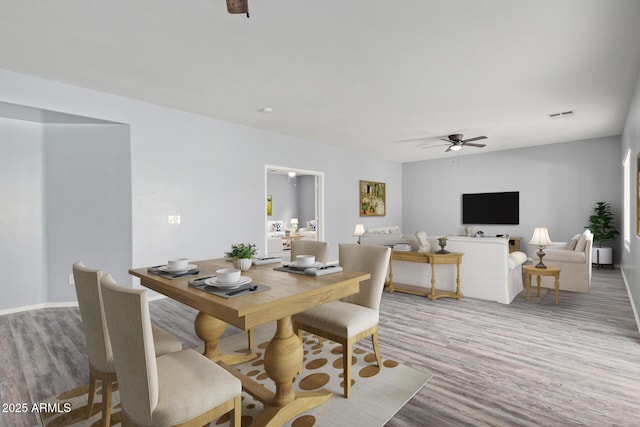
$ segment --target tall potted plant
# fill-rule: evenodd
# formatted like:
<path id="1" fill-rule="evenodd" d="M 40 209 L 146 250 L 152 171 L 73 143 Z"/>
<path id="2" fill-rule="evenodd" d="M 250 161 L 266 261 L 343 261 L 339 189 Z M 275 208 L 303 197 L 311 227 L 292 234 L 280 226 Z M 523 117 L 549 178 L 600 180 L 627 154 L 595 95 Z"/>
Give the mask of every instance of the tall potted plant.
<path id="1" fill-rule="evenodd" d="M 598 202 L 593 210 L 593 214 L 589 217 L 589 225 L 587 226 L 593 234 L 594 246 L 592 249 L 592 260 L 597 264 L 609 264 L 613 265 L 613 255 L 611 247 L 603 247 L 602 243 L 606 241 L 613 241 L 619 233 L 616 228 L 613 221 L 613 215 L 610 203 L 606 202 Z"/>

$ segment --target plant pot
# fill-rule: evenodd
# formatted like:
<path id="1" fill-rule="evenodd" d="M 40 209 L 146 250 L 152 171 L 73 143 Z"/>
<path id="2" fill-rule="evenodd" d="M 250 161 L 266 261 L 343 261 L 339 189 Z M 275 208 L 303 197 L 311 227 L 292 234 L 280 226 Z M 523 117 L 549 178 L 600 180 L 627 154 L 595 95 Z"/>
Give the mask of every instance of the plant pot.
<path id="1" fill-rule="evenodd" d="M 241 270 L 241 271 L 245 271 L 249 270 L 252 265 L 252 259 L 250 258 L 240 258 L 233 261 L 233 263 L 234 267 Z"/>
<path id="2" fill-rule="evenodd" d="M 613 249 L 610 247 L 606 247 L 592 247 L 592 264 L 601 265 L 613 265 Z"/>

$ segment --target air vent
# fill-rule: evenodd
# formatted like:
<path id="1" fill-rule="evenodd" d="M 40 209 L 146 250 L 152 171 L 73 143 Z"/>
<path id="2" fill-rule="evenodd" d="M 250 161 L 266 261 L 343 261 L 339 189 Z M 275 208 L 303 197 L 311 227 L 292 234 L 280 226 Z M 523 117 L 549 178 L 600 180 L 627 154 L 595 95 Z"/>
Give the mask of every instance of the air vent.
<path id="1" fill-rule="evenodd" d="M 561 112 L 557 113 L 549 114 L 549 118 L 554 119 L 559 118 L 572 116 L 575 114 L 573 109 L 568 111 Z"/>

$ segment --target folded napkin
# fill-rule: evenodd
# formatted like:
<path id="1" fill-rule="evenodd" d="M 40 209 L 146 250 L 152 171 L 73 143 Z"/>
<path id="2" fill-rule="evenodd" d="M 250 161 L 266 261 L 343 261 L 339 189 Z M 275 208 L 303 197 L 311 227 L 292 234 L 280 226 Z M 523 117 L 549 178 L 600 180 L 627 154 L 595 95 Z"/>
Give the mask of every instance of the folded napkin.
<path id="1" fill-rule="evenodd" d="M 283 260 L 279 257 L 267 257 L 265 258 L 254 258 L 252 263 L 254 264 L 252 265 L 261 265 L 275 263 L 279 263 Z"/>
<path id="2" fill-rule="evenodd" d="M 306 275 L 313 276 L 320 276 L 324 275 L 331 274 L 343 271 L 342 267 L 338 265 L 333 265 L 335 266 L 327 266 L 319 268 L 308 268 L 304 270 L 304 274 Z"/>
<path id="3" fill-rule="evenodd" d="M 279 267 L 274 268 L 274 270 L 288 272 L 298 274 L 302 274 L 310 276 L 320 276 L 339 272 L 344 271 L 342 267 L 338 265 L 329 265 L 321 267 L 310 267 L 305 269 L 297 268 L 286 265 L 285 266 Z"/>

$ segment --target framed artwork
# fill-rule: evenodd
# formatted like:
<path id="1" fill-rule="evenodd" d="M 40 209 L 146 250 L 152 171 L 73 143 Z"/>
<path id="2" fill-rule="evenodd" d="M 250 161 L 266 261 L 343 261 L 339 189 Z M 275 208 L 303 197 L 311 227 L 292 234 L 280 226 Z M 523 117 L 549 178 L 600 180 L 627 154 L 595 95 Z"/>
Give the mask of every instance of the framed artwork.
<path id="1" fill-rule="evenodd" d="M 359 208 L 360 212 L 360 216 L 386 216 L 386 187 L 385 183 L 360 180 L 359 186 L 360 202 Z"/>
<path id="2" fill-rule="evenodd" d="M 272 195 L 267 195 L 266 203 L 267 215 L 268 216 L 272 216 Z"/>

